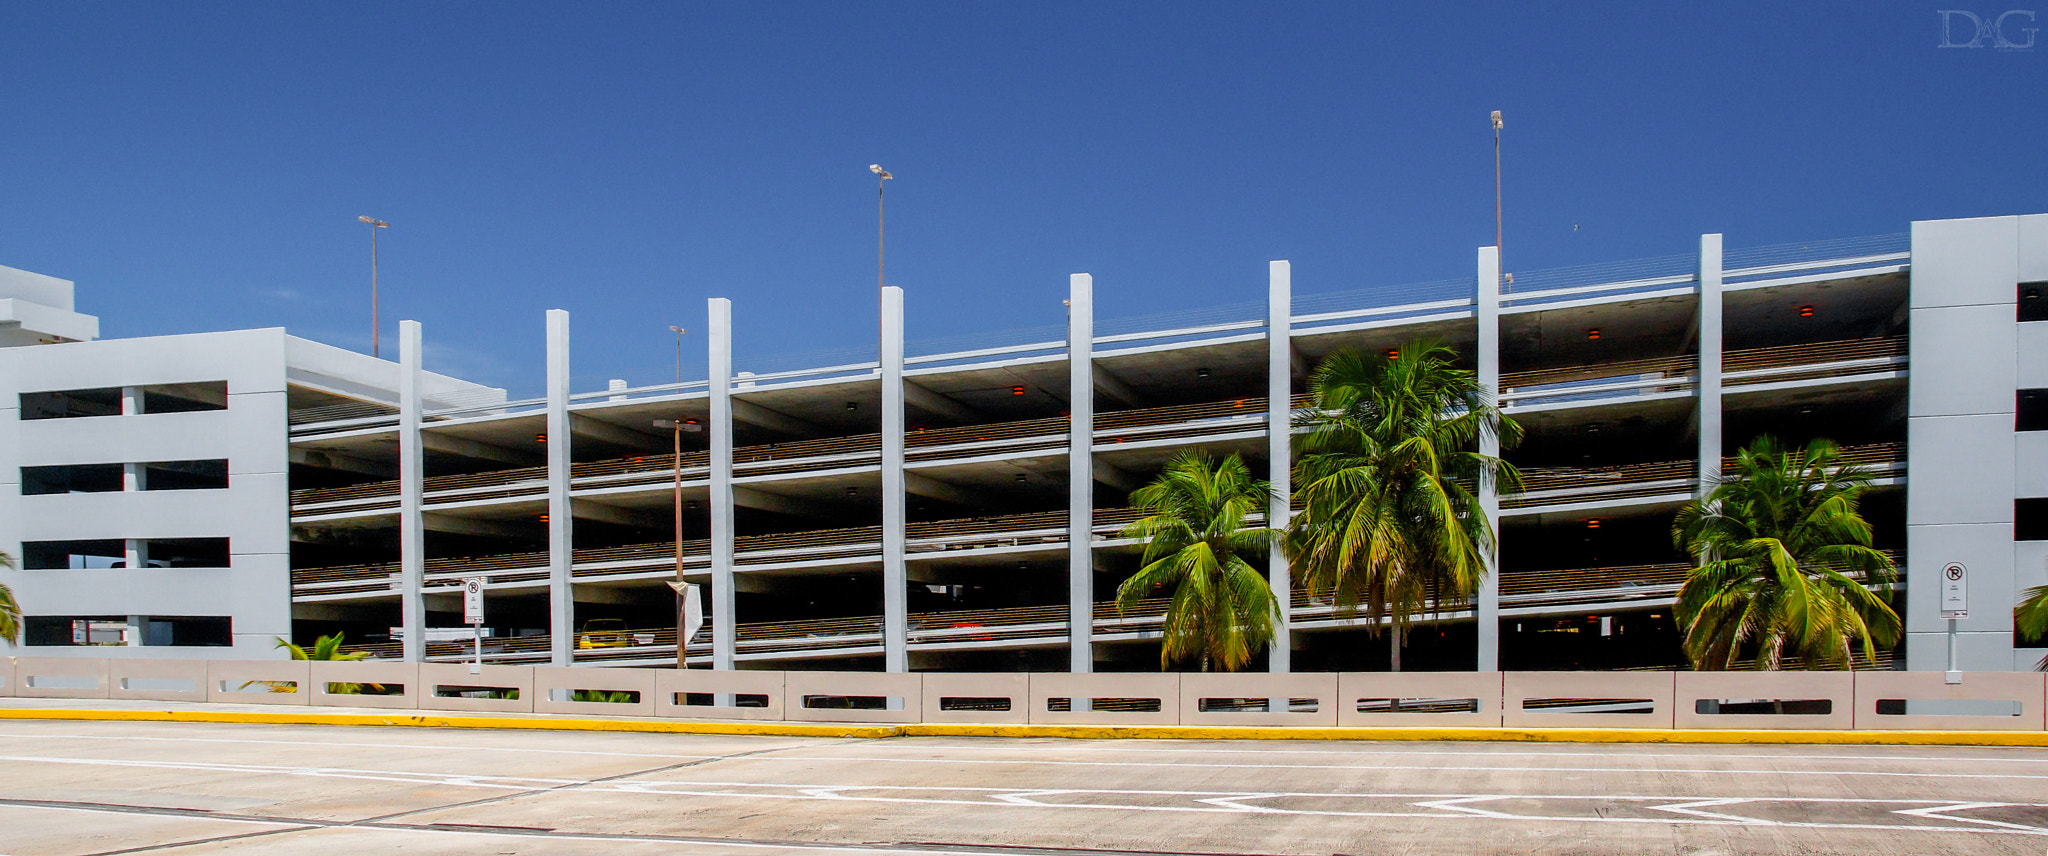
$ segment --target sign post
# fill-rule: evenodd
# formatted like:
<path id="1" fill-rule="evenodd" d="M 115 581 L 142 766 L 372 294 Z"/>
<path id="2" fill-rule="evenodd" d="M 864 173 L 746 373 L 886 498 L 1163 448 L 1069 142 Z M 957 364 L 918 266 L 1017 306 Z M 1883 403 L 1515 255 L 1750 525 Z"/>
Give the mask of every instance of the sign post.
<path id="1" fill-rule="evenodd" d="M 474 658 L 469 669 L 472 675 L 480 674 L 481 666 L 481 653 L 482 626 L 485 622 L 483 591 L 486 577 L 481 576 L 472 576 L 463 578 L 464 606 L 464 621 L 472 626 L 474 641 Z"/>
<path id="2" fill-rule="evenodd" d="M 1944 565 L 1941 581 L 1941 614 L 1948 622 L 1948 669 L 1946 673 L 1946 684 L 1961 684 L 1961 675 L 1958 665 L 1958 619 L 1968 618 L 1968 574 L 1966 566 L 1959 562 L 1951 562 Z"/>

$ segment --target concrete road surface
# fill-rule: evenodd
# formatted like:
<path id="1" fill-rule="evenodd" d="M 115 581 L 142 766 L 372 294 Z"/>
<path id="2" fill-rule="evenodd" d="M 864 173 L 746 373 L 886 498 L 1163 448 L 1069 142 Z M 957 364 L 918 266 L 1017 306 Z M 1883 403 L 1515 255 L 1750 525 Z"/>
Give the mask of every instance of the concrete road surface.
<path id="1" fill-rule="evenodd" d="M 1088 852 L 1240 854 L 1579 853 L 1647 854 L 2042 854 L 2048 851 L 2048 750 L 1991 748 L 1124 741 L 922 738 L 870 740 L 176 723 L 0 721 L 0 854 L 185 853 L 268 854 L 703 854 L 710 856 L 974 856 Z"/>

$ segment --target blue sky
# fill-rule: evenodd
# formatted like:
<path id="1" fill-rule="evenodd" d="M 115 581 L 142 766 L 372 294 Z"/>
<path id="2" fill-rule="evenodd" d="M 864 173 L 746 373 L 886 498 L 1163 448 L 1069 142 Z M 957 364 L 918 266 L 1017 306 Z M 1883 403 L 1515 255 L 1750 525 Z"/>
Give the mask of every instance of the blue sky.
<path id="1" fill-rule="evenodd" d="M 403 317 L 426 324 L 429 367 L 532 392 L 542 373 L 543 310 L 570 310 L 579 390 L 615 375 L 655 383 L 672 371 L 672 323 L 701 330 L 706 296 L 733 297 L 742 356 L 872 345 L 874 325 L 874 161 L 898 175 L 889 185 L 889 281 L 906 289 L 912 339 L 1060 323 L 1067 273 L 1093 272 L 1104 318 L 1260 298 L 1267 259 L 1292 259 L 1298 293 L 1333 291 L 1467 275 L 1493 231 L 1491 109 L 1505 111 L 1507 266 L 1517 270 L 1687 252 L 1700 232 L 1723 231 L 1732 247 L 1905 231 L 1910 220 L 2048 211 L 2048 42 L 2031 50 L 1940 49 L 1940 7 L 1994 15 L 2033 0 L 1923 2 L 1617 4 L 1099 3 L 806 4 L 6 3 L 0 12 L 0 263 L 75 280 L 107 337 L 272 326 L 345 347 L 369 349 L 367 213 L 393 223 L 381 242 L 385 346 Z M 693 333 L 686 362 L 701 377 L 702 339 Z"/>

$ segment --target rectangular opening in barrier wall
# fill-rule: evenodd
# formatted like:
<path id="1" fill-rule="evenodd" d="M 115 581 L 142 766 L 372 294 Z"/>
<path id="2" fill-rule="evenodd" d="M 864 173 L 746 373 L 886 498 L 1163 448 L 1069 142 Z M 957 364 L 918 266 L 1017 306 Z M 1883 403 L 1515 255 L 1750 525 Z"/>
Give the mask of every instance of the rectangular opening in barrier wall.
<path id="1" fill-rule="evenodd" d="M 717 706 L 715 693 L 674 693 L 675 704 L 682 706 L 713 707 Z M 769 697 L 765 694 L 732 694 L 731 708 L 768 708 Z"/>
<path id="2" fill-rule="evenodd" d="M 1655 704 L 1653 699 L 1599 698 L 1528 698 L 1521 701 L 1522 710 L 1532 713 L 1555 714 L 1650 714 L 1655 712 Z"/>
<path id="3" fill-rule="evenodd" d="M 634 704 L 639 703 L 641 696 L 640 692 L 631 690 L 611 690 L 554 688 L 549 690 L 549 700 L 555 702 L 578 702 Z"/>
<path id="4" fill-rule="evenodd" d="M 904 697 L 836 695 L 819 694 L 802 696 L 803 707 L 807 709 L 850 710 L 900 710 L 904 708 Z"/>
<path id="5" fill-rule="evenodd" d="M 939 710 L 944 711 L 964 711 L 1005 712 L 1013 709 L 1013 700 L 1008 697 L 942 697 L 939 702 Z"/>
<path id="6" fill-rule="evenodd" d="M 1272 699 L 1265 698 L 1224 697 L 1222 698 L 1200 698 L 1197 703 L 1198 711 L 1206 713 L 1211 712 L 1228 713 L 1232 712 L 1253 713 L 1261 713 L 1272 712 Z M 1288 698 L 1284 712 L 1303 713 L 1316 713 L 1319 709 L 1319 698 Z"/>
<path id="7" fill-rule="evenodd" d="M 89 690 L 98 688 L 98 682 L 96 678 L 89 676 L 61 675 L 31 675 L 24 678 L 24 686 L 37 689 L 82 689 Z"/>
<path id="8" fill-rule="evenodd" d="M 1480 713 L 1480 700 L 1476 698 L 1360 698 L 1355 701 L 1355 711 L 1362 713 Z"/>
<path id="9" fill-rule="evenodd" d="M 241 680 L 225 679 L 218 682 L 220 693 L 298 693 L 298 682 L 289 680 Z"/>
<path id="10" fill-rule="evenodd" d="M 512 687 L 504 687 L 461 685 L 434 685 L 432 694 L 437 698 L 457 698 L 487 700 L 518 700 L 520 696 L 520 689 Z"/>
<path id="11" fill-rule="evenodd" d="M 325 693 L 331 695 L 396 696 L 404 696 L 406 685 L 393 683 L 370 683 L 328 682 L 325 686 Z"/>
<path id="12" fill-rule="evenodd" d="M 199 691 L 199 683 L 190 679 L 167 677 L 123 677 L 119 683 L 120 689 L 130 691 L 150 691 L 195 692 Z"/>
<path id="13" fill-rule="evenodd" d="M 1833 713 L 1832 699 L 1696 699 L 1694 706 L 1696 715 L 1781 715 L 1824 716 Z"/>
<path id="14" fill-rule="evenodd" d="M 1878 699 L 1875 705 L 1875 713 L 1879 715 L 2016 717 L 2023 715 L 2023 704 L 2016 700 L 1990 699 Z"/>
<path id="15" fill-rule="evenodd" d="M 1143 713 L 1159 712 L 1162 708 L 1160 698 L 1141 698 L 1109 697 L 1090 699 L 1090 710 L 1097 712 L 1120 712 Z M 1047 710 L 1053 712 L 1067 712 L 1072 710 L 1071 697 L 1053 697 L 1047 699 Z"/>

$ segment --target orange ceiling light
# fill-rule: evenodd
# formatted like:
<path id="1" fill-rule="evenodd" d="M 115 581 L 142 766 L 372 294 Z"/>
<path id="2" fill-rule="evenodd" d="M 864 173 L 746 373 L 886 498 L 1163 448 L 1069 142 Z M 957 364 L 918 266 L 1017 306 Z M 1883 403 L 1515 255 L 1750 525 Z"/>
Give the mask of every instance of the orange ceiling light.
<path id="1" fill-rule="evenodd" d="M 1815 309 L 1812 305 L 1801 305 L 1798 310 L 1799 317 L 1806 318 L 1814 317 Z"/>
<path id="2" fill-rule="evenodd" d="M 1598 518 L 1589 518 L 1586 522 L 1586 528 L 1591 529 L 1598 529 L 1601 525 L 1601 520 Z"/>
<path id="3" fill-rule="evenodd" d="M 1589 340 L 1597 340 L 1601 338 L 1601 330 L 1598 328 L 1591 328 L 1587 330 L 1586 337 Z"/>

